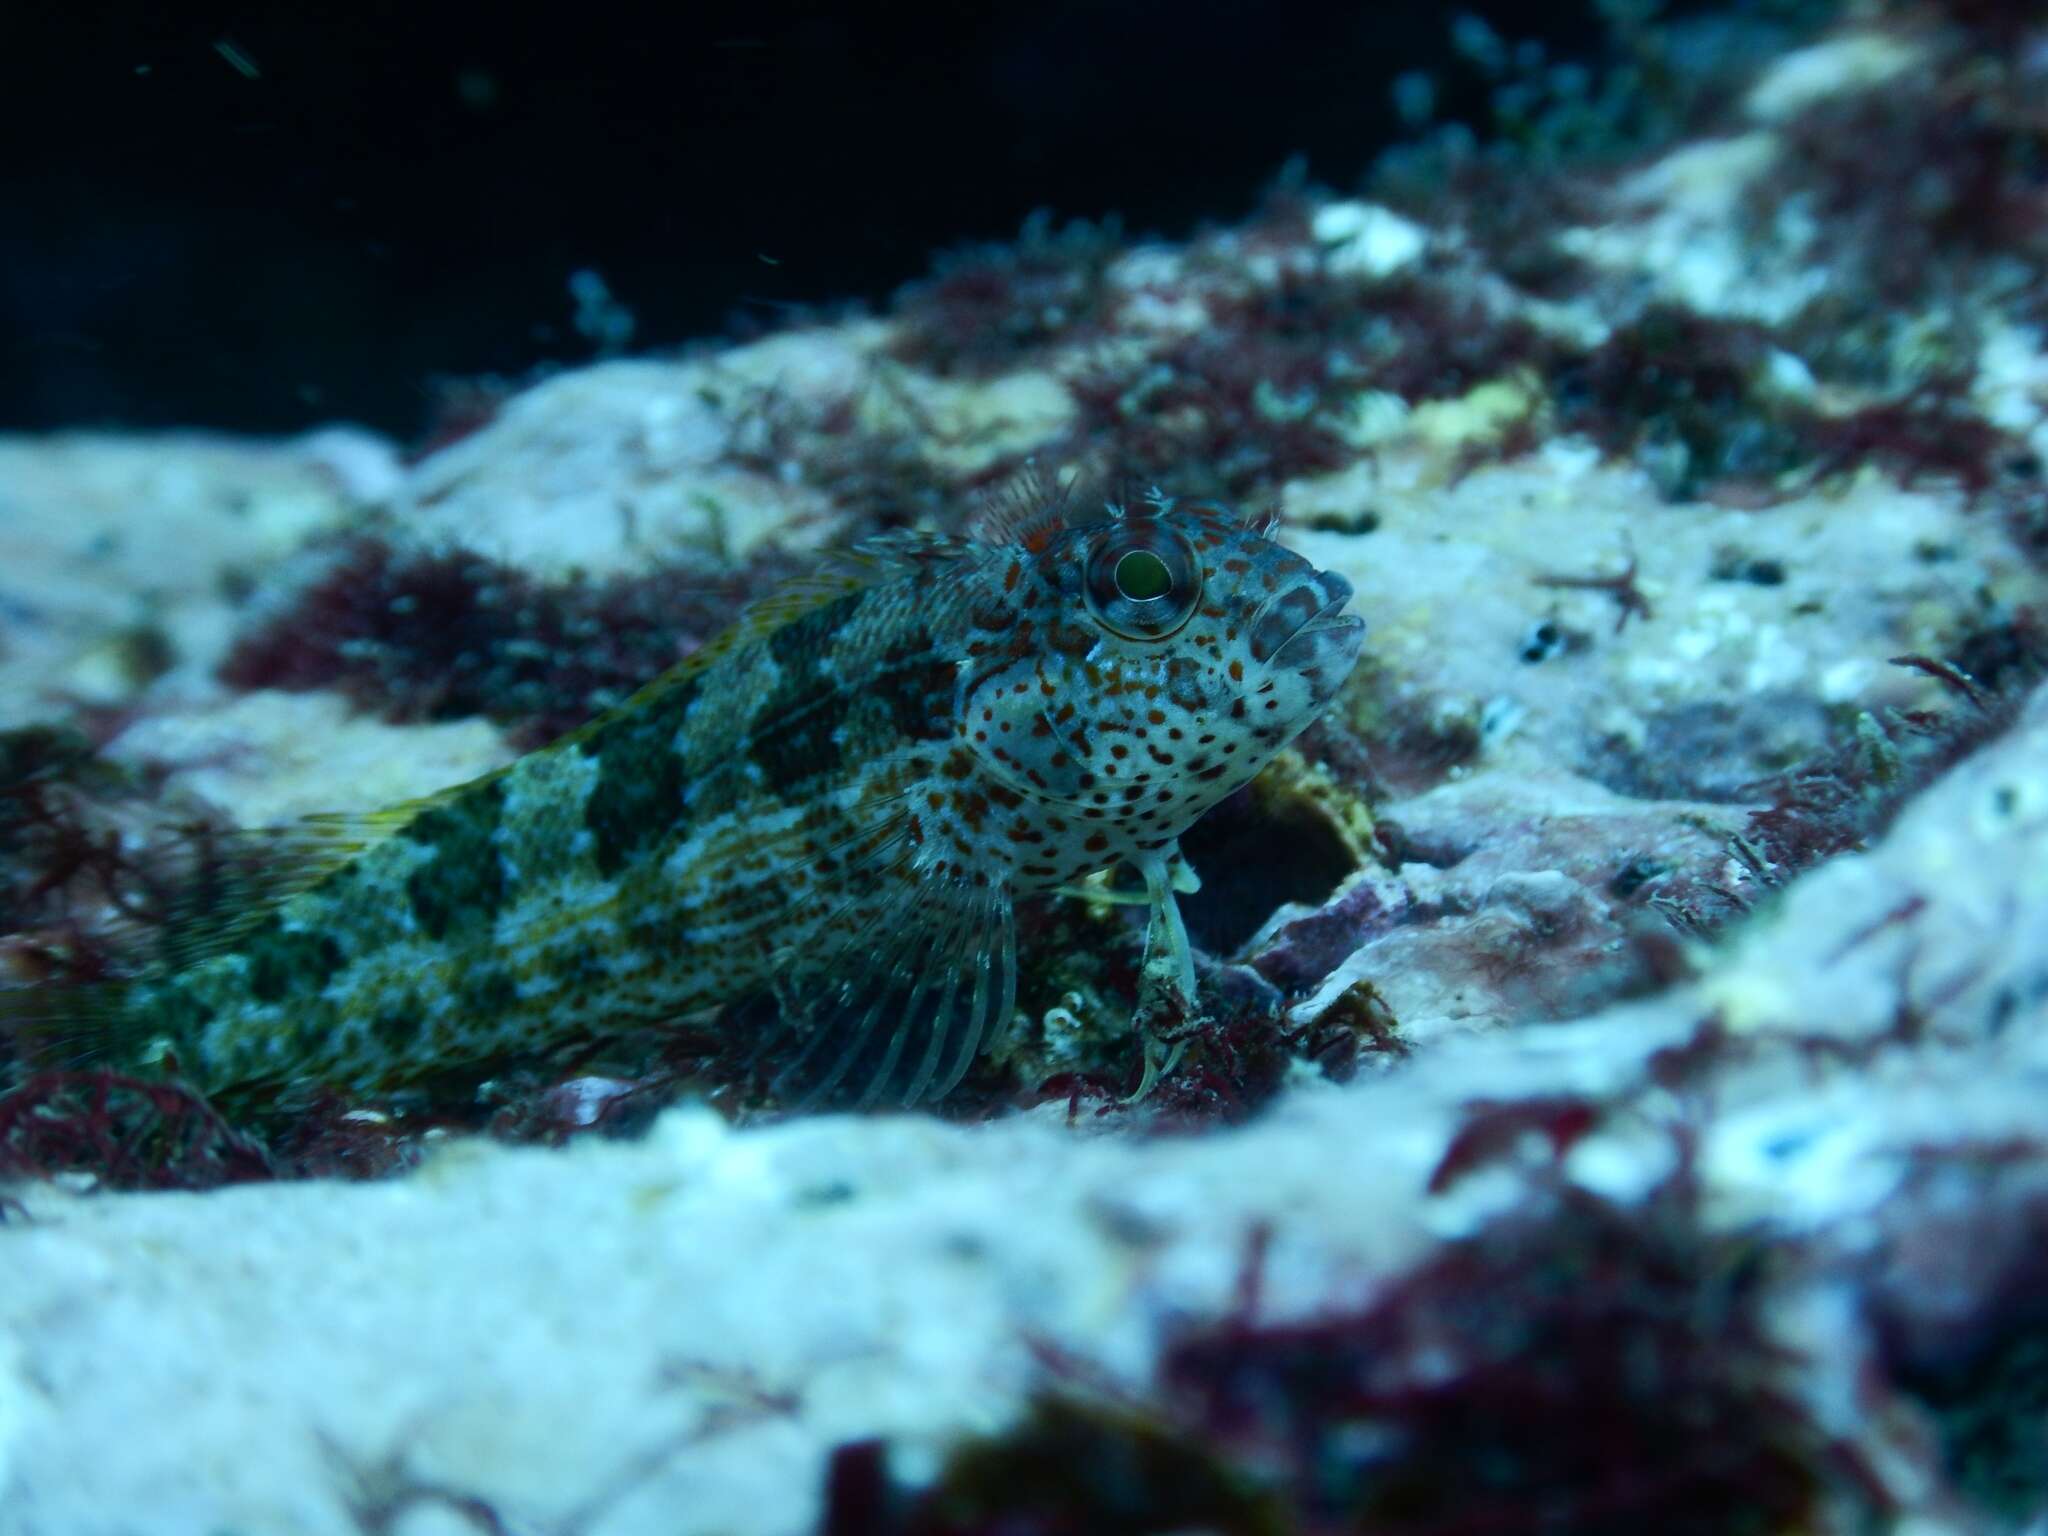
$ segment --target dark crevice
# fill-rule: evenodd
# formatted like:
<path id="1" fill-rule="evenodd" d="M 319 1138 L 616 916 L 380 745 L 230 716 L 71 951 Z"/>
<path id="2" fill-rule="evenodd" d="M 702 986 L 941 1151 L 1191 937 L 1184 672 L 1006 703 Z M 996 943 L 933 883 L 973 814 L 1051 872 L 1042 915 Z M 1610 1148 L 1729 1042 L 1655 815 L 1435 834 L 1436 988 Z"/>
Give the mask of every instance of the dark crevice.
<path id="1" fill-rule="evenodd" d="M 1283 790 L 1253 786 L 1225 801 L 1181 837 L 1181 849 L 1204 882 L 1202 890 L 1181 898 L 1181 908 L 1193 942 L 1211 954 L 1231 955 L 1286 902 L 1320 905 L 1358 865 L 1352 848 L 1319 805 Z"/>

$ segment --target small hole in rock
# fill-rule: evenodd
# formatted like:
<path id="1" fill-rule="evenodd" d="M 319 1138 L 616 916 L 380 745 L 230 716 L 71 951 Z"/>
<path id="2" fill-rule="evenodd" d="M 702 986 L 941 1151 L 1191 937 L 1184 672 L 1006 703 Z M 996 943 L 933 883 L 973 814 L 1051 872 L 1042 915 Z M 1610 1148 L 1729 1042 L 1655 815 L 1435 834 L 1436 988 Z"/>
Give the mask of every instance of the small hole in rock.
<path id="1" fill-rule="evenodd" d="M 1360 509 L 1354 512 L 1324 511 L 1299 520 L 1298 526 L 1310 531 L 1340 533 L 1357 535 L 1368 534 L 1377 530 L 1381 524 L 1380 514 L 1371 509 Z"/>
<path id="2" fill-rule="evenodd" d="M 1203 889 L 1179 899 L 1192 941 L 1211 955 L 1230 956 L 1285 903 L 1320 904 L 1357 866 L 1350 845 L 1317 804 L 1283 788 L 1253 786 L 1227 799 L 1180 838 L 1181 849 L 1203 881 Z"/>
<path id="3" fill-rule="evenodd" d="M 1708 576 L 1714 581 L 1741 582 L 1767 587 L 1782 585 L 1786 578 L 1786 569 L 1782 561 L 1768 557 L 1751 557 L 1738 548 L 1730 546 L 1717 551 Z"/>
<path id="4" fill-rule="evenodd" d="M 1519 649 L 1519 655 L 1523 661 L 1532 664 L 1541 662 L 1564 648 L 1566 636 L 1556 623 L 1546 620 L 1533 625 L 1527 632 Z"/>

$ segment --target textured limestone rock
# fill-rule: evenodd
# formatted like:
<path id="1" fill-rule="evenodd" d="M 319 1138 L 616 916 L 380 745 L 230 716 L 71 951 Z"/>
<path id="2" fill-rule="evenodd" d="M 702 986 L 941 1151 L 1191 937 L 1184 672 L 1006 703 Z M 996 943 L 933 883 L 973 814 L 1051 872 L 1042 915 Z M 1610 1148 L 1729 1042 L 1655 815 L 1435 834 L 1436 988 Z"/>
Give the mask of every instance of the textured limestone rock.
<path id="1" fill-rule="evenodd" d="M 814 1518 L 825 1451 L 842 1439 L 887 1434 L 912 1472 L 958 1433 L 1000 1427 L 1042 1376 L 1046 1345 L 1136 1385 L 1167 1330 L 1230 1309 L 1251 1232 L 1270 1228 L 1261 1306 L 1280 1319 L 1373 1293 L 1431 1247 L 1515 1206 L 1550 1155 L 1537 1135 L 1439 1196 L 1428 1185 L 1473 1101 L 1566 1095 L 1604 1102 L 1608 1120 L 1569 1151 L 1568 1176 L 1625 1199 L 1669 1172 L 1675 1144 L 1656 1127 L 1675 1107 L 1652 1065 L 1718 1019 L 1725 1043 L 1705 1052 L 1685 1091 L 1715 1106 L 1695 1154 L 1713 1224 L 1756 1223 L 1825 1256 L 1784 1283 L 1775 1315 L 1805 1354 L 1817 1411 L 1891 1470 L 1902 1503 L 1924 1503 L 1924 1436 L 1827 1396 L 1874 1349 L 1860 1307 L 1880 1280 L 1872 1225 L 1937 1148 L 1965 1135 L 1984 1147 L 2035 1137 L 2048 1061 L 2048 696 L 2014 734 L 1932 790 L 1878 848 L 1817 870 L 1695 986 L 1565 1025 L 1441 1041 L 1389 1076 L 1298 1093 L 1256 1124 L 1199 1138 L 1140 1141 L 1075 1133 L 1053 1109 L 977 1126 L 829 1117 L 736 1133 L 705 1110 L 677 1109 L 638 1143 L 583 1142 L 565 1154 L 452 1143 L 408 1179 L 358 1187 L 313 1183 L 169 1196 L 82 1195 L 28 1186 L 0 1235 L 0 1532 L 116 1532 L 146 1513 L 159 1529 L 349 1531 L 348 1499 L 411 1482 L 490 1502 L 514 1530 L 796 1532 Z M 1899 1034 L 1902 995 L 1917 1015 L 1911 1036 Z"/>
<path id="2" fill-rule="evenodd" d="M 1013 1047 L 940 1118 L 733 1120 L 732 1085 L 685 1071 L 520 1066 L 449 1112 L 563 1148 L 449 1135 L 413 1103 L 328 1106 L 316 1142 L 388 1133 L 392 1178 L 139 1195 L 88 1187 L 127 1146 L 0 1188 L 0 1534 L 474 1528 L 594 1535 L 810 1529 L 832 1447 L 878 1436 L 904 1482 L 930 1477 L 962 1437 L 999 1436 L 1048 1391 L 1151 1400 L 1163 1345 L 1200 1330 L 1319 1319 L 1398 1302 L 1460 1243 L 1575 1189 L 1629 1212 L 1674 1187 L 1758 1291 L 1793 1413 L 1835 1446 L 1834 1491 L 1917 1533 L 2022 1528 L 2048 1498 L 2038 1383 L 2048 1205 L 2048 694 L 2017 702 L 2042 665 L 2048 364 L 2023 266 L 1826 180 L 1890 108 L 2021 140 L 2033 54 L 1994 59 L 1937 30 L 1855 23 L 1769 68 L 1712 127 L 1548 193 L 1511 250 L 1452 182 L 1429 208 L 1310 194 L 1183 246 L 1124 249 L 1098 230 L 967 256 L 887 319 L 803 329 L 742 349 L 610 362 L 537 381 L 414 458 L 350 433 L 285 444 L 71 437 L 0 442 L 0 727 L 75 724 L 80 745 L 0 737 L 0 926 L 9 977 L 58 973 L 126 892 L 112 876 L 182 817 L 250 825 L 398 800 L 473 775 L 631 686 L 826 544 L 893 528 L 954 528 L 1024 458 L 1277 505 L 1290 543 L 1353 581 L 1370 652 L 1330 719 L 1190 840 L 1205 889 L 1188 903 L 1209 1001 L 1177 1074 L 1133 1107 L 1135 930 L 1108 906 L 1034 910 Z M 1889 195 L 2003 196 L 1938 134 L 1945 159 L 1869 178 Z M 260 631 L 296 692 L 243 688 L 221 658 Z M 0 1077 L 0 1152 L 62 1110 Z M 1892 239 L 1943 258 L 1923 290 L 1881 265 Z M 673 1103 L 638 1140 L 612 1139 L 633 1103 Z M 243 1173 L 352 1164 L 250 1153 Z"/>

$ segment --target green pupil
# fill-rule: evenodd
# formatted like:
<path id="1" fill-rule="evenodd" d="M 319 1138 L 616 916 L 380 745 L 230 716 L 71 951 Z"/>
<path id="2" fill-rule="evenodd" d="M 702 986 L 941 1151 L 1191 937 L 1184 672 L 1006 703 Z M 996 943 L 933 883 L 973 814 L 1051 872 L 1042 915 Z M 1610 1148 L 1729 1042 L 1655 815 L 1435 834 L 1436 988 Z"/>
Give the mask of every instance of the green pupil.
<path id="1" fill-rule="evenodd" d="M 1159 556 L 1144 550 L 1134 550 L 1119 558 L 1114 570 L 1115 585 L 1122 596 L 1130 601 L 1147 601 L 1163 597 L 1172 591 L 1173 581 L 1169 569 Z"/>

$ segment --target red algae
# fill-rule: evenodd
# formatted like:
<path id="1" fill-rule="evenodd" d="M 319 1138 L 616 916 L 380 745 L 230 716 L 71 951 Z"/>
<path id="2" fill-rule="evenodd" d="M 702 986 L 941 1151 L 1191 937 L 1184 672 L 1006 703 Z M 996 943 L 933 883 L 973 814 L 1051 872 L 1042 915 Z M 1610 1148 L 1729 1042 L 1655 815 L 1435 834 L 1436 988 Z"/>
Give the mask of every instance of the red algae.
<path id="1" fill-rule="evenodd" d="M 1076 221 L 1055 229 L 1048 214 L 1032 215 L 1015 243 L 974 245 L 939 255 L 930 276 L 901 290 L 891 308 L 901 330 L 890 351 L 896 358 L 946 376 L 983 377 L 1021 366 L 1053 345 L 1068 342 L 1106 324 L 1112 293 L 1107 271 L 1124 246 L 1117 222 Z"/>
<path id="2" fill-rule="evenodd" d="M 394 723 L 485 716 L 507 727 L 521 747 L 542 745 L 623 698 L 730 621 L 748 598 L 773 581 L 764 571 L 720 579 L 676 565 L 633 576 L 550 583 L 468 551 L 402 551 L 377 538 L 361 538 L 343 547 L 331 569 L 274 617 L 242 636 L 220 668 L 221 680 L 236 688 L 333 689 Z"/>
<path id="3" fill-rule="evenodd" d="M 176 1082 L 147 1081 L 111 1071 L 36 1072 L 0 1093 L 0 1178 L 82 1174 L 113 1188 L 199 1190 L 275 1177 L 280 1169 L 260 1140 L 230 1125 L 201 1095 Z"/>
<path id="4" fill-rule="evenodd" d="M 1049 1390 L 1015 1428 L 960 1444 L 929 1488 L 884 1490 L 873 1449 L 847 1448 L 834 1463 L 824 1529 L 848 1533 L 1048 1533 L 1084 1530 L 1332 1533 L 1367 1530 L 1387 1536 L 1511 1536 L 1568 1530 L 1579 1536 L 1635 1536 L 1644 1530 L 1707 1536 L 1813 1528 L 1829 1509 L 1883 1510 L 1866 1468 L 1814 1424 L 1791 1389 L 1792 1361 L 1763 1322 L 1773 1269 L 1745 1237 L 1708 1235 L 1683 1180 L 1630 1207 L 1568 1189 L 1442 1249 L 1359 1306 L 1276 1324 L 1245 1315 L 1183 1333 L 1163 1348 L 1153 1389 L 1133 1404 Z"/>

